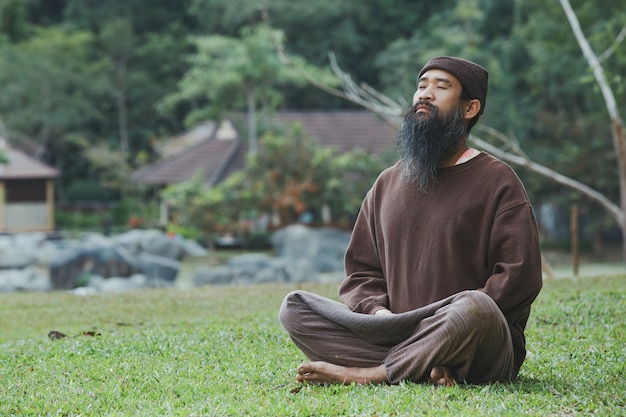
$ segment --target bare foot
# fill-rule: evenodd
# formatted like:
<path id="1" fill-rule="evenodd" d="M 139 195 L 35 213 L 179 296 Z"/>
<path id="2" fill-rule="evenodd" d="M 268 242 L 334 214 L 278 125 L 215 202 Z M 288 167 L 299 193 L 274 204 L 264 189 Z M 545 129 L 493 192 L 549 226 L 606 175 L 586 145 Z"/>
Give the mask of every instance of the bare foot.
<path id="1" fill-rule="evenodd" d="M 430 382 L 436 385 L 445 386 L 451 387 L 456 385 L 454 373 L 451 369 L 445 366 L 436 366 L 431 370 L 430 377 L 429 382 Z"/>
<path id="2" fill-rule="evenodd" d="M 303 363 L 298 366 L 296 380 L 300 383 L 314 383 L 318 384 L 337 383 L 348 385 L 354 383 L 362 385 L 371 384 L 379 384 L 387 381 L 387 372 L 385 366 L 381 365 L 377 367 L 369 368 L 346 367 L 321 361 Z"/>

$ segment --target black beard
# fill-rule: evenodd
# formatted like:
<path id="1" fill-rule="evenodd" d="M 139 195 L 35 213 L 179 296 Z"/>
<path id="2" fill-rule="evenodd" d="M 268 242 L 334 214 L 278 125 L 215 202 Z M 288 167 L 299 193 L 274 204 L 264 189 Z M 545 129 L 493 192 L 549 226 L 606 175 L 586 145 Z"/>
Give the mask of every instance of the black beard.
<path id="1" fill-rule="evenodd" d="M 428 103 L 420 102 L 412 106 L 406 114 L 398 135 L 397 145 L 402 164 L 404 177 L 411 183 L 417 185 L 422 192 L 429 192 L 438 180 L 438 167 L 441 162 L 452 157 L 465 141 L 466 137 L 461 105 L 447 113 L 438 114 L 438 108 Z M 431 115 L 415 113 L 417 105 L 426 105 L 431 107 Z"/>

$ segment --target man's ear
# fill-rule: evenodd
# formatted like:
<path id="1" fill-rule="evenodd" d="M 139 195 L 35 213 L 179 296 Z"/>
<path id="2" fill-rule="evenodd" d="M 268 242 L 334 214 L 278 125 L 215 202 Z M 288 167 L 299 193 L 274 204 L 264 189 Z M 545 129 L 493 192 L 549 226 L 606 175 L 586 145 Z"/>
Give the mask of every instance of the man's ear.
<path id="1" fill-rule="evenodd" d="M 479 100 L 477 99 L 473 99 L 465 103 L 463 107 L 464 109 L 464 119 L 469 120 L 473 119 L 475 117 L 479 114 L 481 108 L 481 104 Z"/>

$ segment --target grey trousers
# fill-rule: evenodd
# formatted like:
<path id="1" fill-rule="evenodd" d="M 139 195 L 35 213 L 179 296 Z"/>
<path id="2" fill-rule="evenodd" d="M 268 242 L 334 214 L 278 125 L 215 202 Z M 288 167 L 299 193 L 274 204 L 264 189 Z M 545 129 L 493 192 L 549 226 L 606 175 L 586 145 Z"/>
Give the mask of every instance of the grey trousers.
<path id="1" fill-rule="evenodd" d="M 478 383 L 510 380 L 513 372 L 513 348 L 509 329 L 505 318 L 494 301 L 486 294 L 474 290 L 462 292 L 416 310 L 394 315 L 378 316 L 355 313 L 342 303 L 305 291 L 293 291 L 284 298 L 279 314 L 279 320 L 293 341 L 311 361 L 323 361 L 348 367 L 376 367 L 382 364 L 386 367 L 389 384 L 396 384 L 404 380 L 418 382 L 425 382 L 434 366 L 446 366 L 454 370 L 457 380 Z"/>

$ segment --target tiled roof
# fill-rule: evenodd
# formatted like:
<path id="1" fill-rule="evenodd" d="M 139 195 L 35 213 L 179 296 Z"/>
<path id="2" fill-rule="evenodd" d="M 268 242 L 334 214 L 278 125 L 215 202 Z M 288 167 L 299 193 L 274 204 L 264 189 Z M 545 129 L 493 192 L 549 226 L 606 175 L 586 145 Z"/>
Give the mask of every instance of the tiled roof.
<path id="1" fill-rule="evenodd" d="M 206 137 L 194 144 L 187 146 L 181 146 L 182 150 L 164 159 L 137 172 L 133 176 L 133 180 L 141 183 L 163 185 L 181 182 L 191 179 L 200 172 L 208 183 L 214 184 L 223 179 L 224 173 L 228 171 L 228 166 L 236 156 L 241 146 L 241 142 L 228 126 L 226 127 L 217 131 L 210 129 L 210 136 Z"/>
<path id="2" fill-rule="evenodd" d="M 174 154 L 164 153 L 164 159 L 133 174 L 133 180 L 142 183 L 161 185 L 176 183 L 191 179 L 199 170 L 203 171 L 207 182 L 214 184 L 222 180 L 235 170 L 243 167 L 245 162 L 245 147 L 230 122 L 224 122 L 217 131 L 213 122 L 207 122 L 171 140 L 166 147 Z M 394 148 L 397 130 L 370 111 L 289 111 L 277 112 L 273 117 L 274 122 L 286 125 L 299 123 L 309 135 L 319 140 L 322 146 L 334 147 L 338 152 L 342 153 L 358 148 L 373 153 L 380 153 Z"/>
<path id="3" fill-rule="evenodd" d="M 214 121 L 206 121 L 179 135 L 175 138 L 166 142 L 161 148 L 160 151 L 161 155 L 166 158 L 176 154 L 188 148 L 204 141 L 213 136 L 217 127 L 217 123 Z"/>
<path id="4" fill-rule="evenodd" d="M 5 145 L 2 150 L 9 161 L 5 164 L 0 164 L 0 179 L 25 179 L 48 178 L 55 178 L 59 176 L 59 171 L 39 160 L 26 154 L 19 150 Z"/>
<path id="5" fill-rule="evenodd" d="M 274 117 L 274 121 L 284 124 L 300 123 L 308 134 L 318 139 L 322 145 L 336 148 L 338 152 L 343 153 L 356 148 L 360 148 L 372 153 L 378 153 L 394 148 L 397 130 L 375 114 L 369 111 L 355 110 L 349 111 L 291 111 L 277 112 Z"/>

